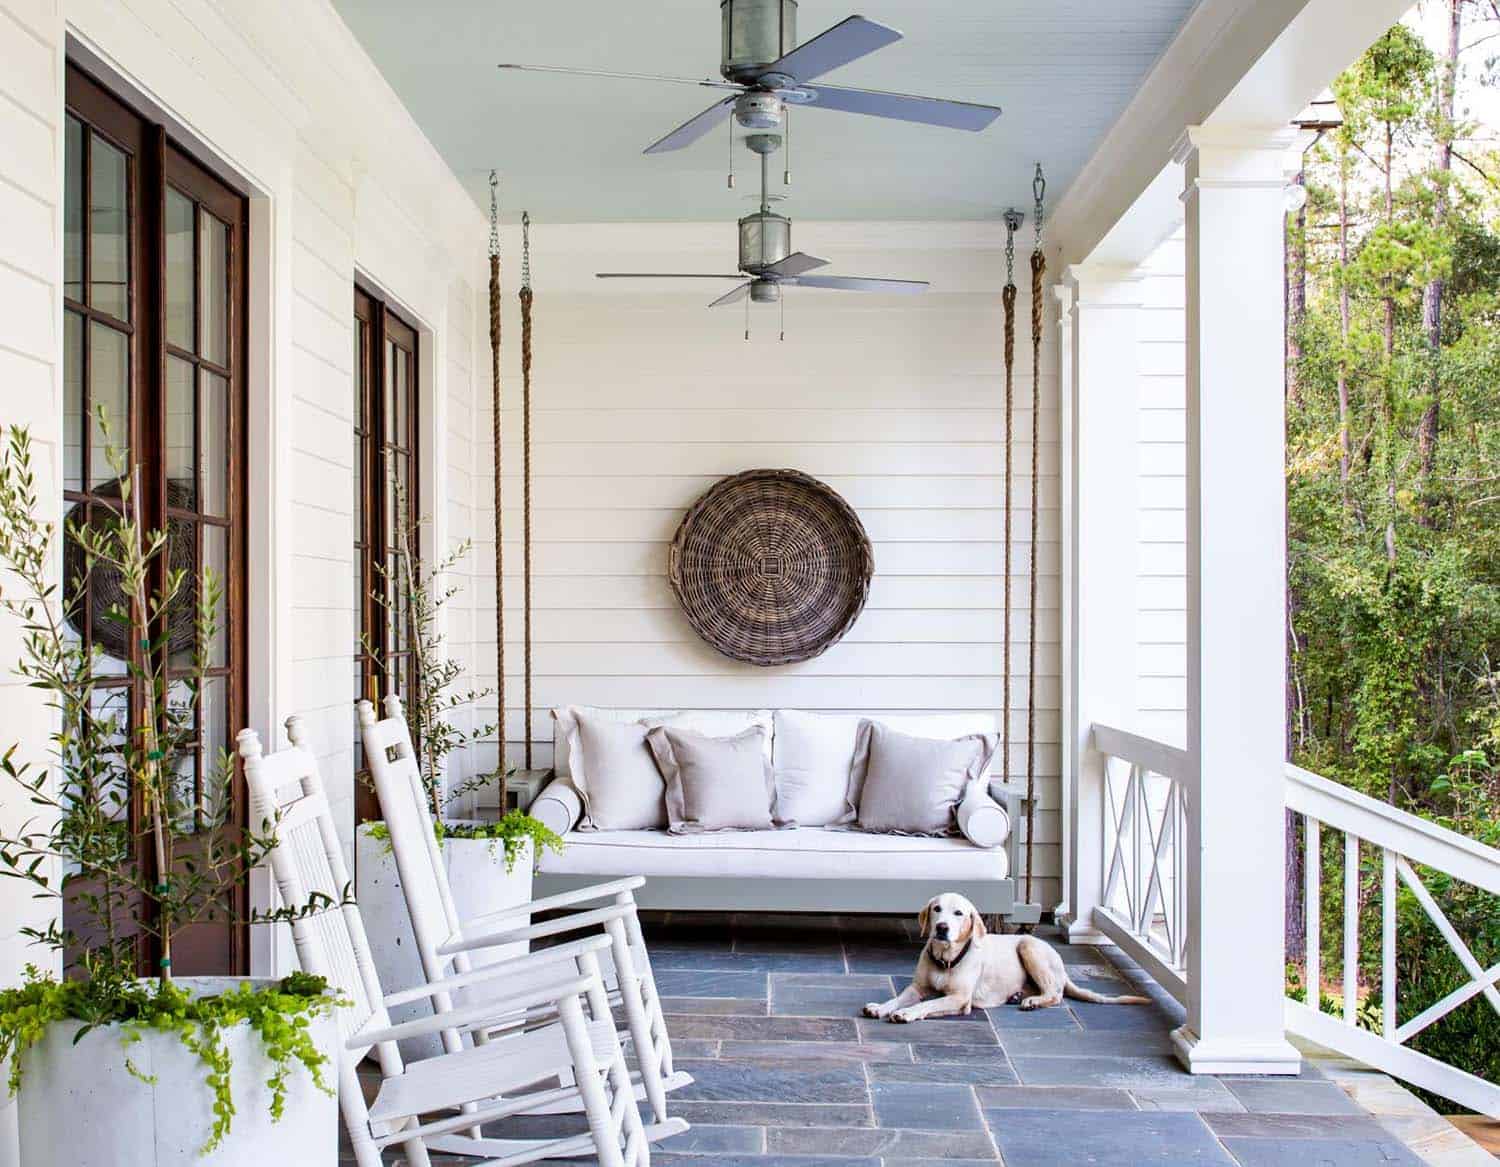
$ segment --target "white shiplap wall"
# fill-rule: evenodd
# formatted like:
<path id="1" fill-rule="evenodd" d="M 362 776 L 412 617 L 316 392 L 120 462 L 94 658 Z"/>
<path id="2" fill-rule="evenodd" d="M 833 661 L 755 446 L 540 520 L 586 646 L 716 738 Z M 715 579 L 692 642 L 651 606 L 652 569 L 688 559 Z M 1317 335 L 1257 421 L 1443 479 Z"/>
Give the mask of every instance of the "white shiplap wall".
<path id="1" fill-rule="evenodd" d="M 485 249 L 485 219 L 325 0 L 280 6 L 228 5 L 199 0 L 0 0 L 0 392 L 0 423 L 29 422 L 38 441 L 45 495 L 58 495 L 55 445 L 59 437 L 60 203 L 63 52 L 73 56 L 251 198 L 249 394 L 250 478 L 250 722 L 271 749 L 284 743 L 281 721 L 294 711 L 303 715 L 341 824 L 352 829 L 353 673 L 352 290 L 356 277 L 370 283 L 418 324 L 423 352 L 424 460 L 432 541 L 439 547 L 468 536 L 472 518 L 475 277 Z M 13 626 L 0 622 L 0 742 L 21 741 L 21 757 L 44 758 L 47 722 L 30 695 L 13 684 L 8 665 L 19 657 Z M 14 887 L 0 899 L 0 978 L 38 954 L 13 940 L 31 902 Z M 461 658 L 471 653 L 470 594 L 451 613 L 452 646 Z M 276 958 L 257 932 L 253 952 L 258 970 Z M 13 792 L 0 790 L 0 813 L 15 807 Z"/>
<path id="2" fill-rule="evenodd" d="M 1162 243 L 1141 267 L 1142 306 L 1139 318 L 1139 510 L 1137 656 L 1138 688 L 1137 728 L 1143 733 L 1177 744 L 1184 743 L 1186 697 L 1185 612 L 1185 319 L 1184 236 L 1180 230 Z"/>
<path id="3" fill-rule="evenodd" d="M 0 0 L 0 185 L 0 409 L 0 425 L 28 425 L 33 439 L 37 492 L 46 507 L 45 518 L 57 523 L 61 512 L 61 277 L 62 19 L 55 0 Z M 43 695 L 26 688 L 10 671 L 22 655 L 20 622 L 0 611 L 0 751 L 17 741 L 45 748 L 51 720 Z M 17 880 L 7 880 L 0 906 L 0 984 L 15 984 L 27 962 L 48 966 L 50 953 L 32 946 L 18 934 L 20 927 L 44 923 L 47 911 Z M 9 833 L 36 811 L 12 786 L 0 793 L 0 822 Z M 0 574 L 0 589 L 12 595 L 11 581 Z M 16 760 L 39 760 L 39 750 Z"/>
<path id="4" fill-rule="evenodd" d="M 995 224 L 798 224 L 796 245 L 835 260 L 831 271 L 928 278 L 935 286 L 925 297 L 888 297 L 804 291 L 788 293 L 785 342 L 774 309 L 752 308 L 752 341 L 743 340 L 743 309 L 707 311 L 711 285 L 595 283 L 593 270 L 715 270 L 734 240 L 723 225 L 533 227 L 535 283 L 534 446 L 534 722 L 537 763 L 550 762 L 550 706 L 569 703 L 638 707 L 779 707 L 861 711 L 997 710 L 1001 701 L 1003 510 L 1002 254 Z M 842 643 L 800 665 L 765 670 L 726 659 L 701 642 L 681 615 L 664 579 L 667 547 L 687 506 L 720 476 L 764 466 L 797 468 L 827 481 L 856 508 L 874 544 L 876 567 L 868 608 Z M 1059 724 L 1057 411 L 1052 336 L 1048 331 L 1043 383 L 1038 610 L 1038 764 L 1042 810 L 1038 817 L 1036 872 L 1050 881 L 1057 873 Z M 1018 304 L 1013 653 L 1012 776 L 1024 776 L 1030 437 L 1029 296 Z M 506 383 L 505 447 L 508 731 L 517 762 L 522 731 L 519 386 L 513 374 Z M 489 565 L 490 480 L 480 484 L 478 565 Z M 513 370 L 520 337 L 507 291 L 507 370 Z M 494 612 L 483 610 L 476 638 L 487 652 Z M 1056 902 L 1056 885 L 1042 884 L 1041 902 Z M 477 417 L 488 433 L 488 401 L 482 399 Z"/>

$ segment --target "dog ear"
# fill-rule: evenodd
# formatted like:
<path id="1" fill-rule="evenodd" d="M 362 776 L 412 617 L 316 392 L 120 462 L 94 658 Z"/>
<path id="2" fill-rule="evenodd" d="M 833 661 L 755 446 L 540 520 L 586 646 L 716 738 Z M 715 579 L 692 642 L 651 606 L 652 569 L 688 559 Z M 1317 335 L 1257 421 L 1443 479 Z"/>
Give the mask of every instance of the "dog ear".
<path id="1" fill-rule="evenodd" d="M 989 933 L 982 914 L 973 909 L 971 904 L 969 916 L 971 941 L 980 941 Z"/>
<path id="2" fill-rule="evenodd" d="M 929 921 L 931 911 L 935 898 L 928 901 L 920 911 L 918 917 L 920 936 L 925 939 L 928 935 Z"/>

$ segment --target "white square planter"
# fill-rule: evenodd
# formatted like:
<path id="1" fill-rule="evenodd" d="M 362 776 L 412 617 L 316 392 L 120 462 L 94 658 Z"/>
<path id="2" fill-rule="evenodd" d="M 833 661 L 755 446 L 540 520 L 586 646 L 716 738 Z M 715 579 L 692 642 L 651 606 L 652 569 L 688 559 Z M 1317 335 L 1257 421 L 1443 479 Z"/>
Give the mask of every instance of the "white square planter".
<path id="1" fill-rule="evenodd" d="M 283 1118 L 274 1122 L 269 1112 L 271 1064 L 264 1055 L 259 1037 L 246 1022 L 223 1031 L 231 1062 L 231 1090 L 235 1110 L 230 1131 L 213 1153 L 201 1155 L 213 1126 L 213 1094 L 206 1080 L 208 1069 L 175 1033 L 141 1029 L 140 1040 L 125 1046 L 121 1025 L 100 1026 L 73 1043 L 79 1022 L 52 1024 L 45 1037 L 22 1056 L 23 1082 L 16 1104 L 21 1162 L 26 1167 L 257 1167 L 267 1164 L 333 1164 L 337 1161 L 338 1113 L 336 1096 L 318 1090 L 300 1065 L 291 1073 Z M 321 1072 L 328 1087 L 337 1090 L 339 1039 L 333 1016 L 312 1020 L 312 1037 L 328 1059 Z M 241 978 L 182 978 L 178 985 L 218 993 L 243 982 Z M 127 1070 L 126 1058 L 155 1083 L 144 1081 Z"/>
<path id="2" fill-rule="evenodd" d="M 390 841 L 371 836 L 367 823 L 356 832 L 356 895 L 383 988 L 388 994 L 419 985 L 425 981 Z M 442 846 L 450 884 L 460 919 L 469 919 L 531 901 L 534 854 L 529 840 L 523 846 L 510 872 L 506 871 L 504 844 L 497 840 L 447 838 Z M 469 955 L 475 968 L 526 952 L 530 945 L 523 942 L 479 950 Z M 403 1058 L 430 1057 L 442 1051 L 439 1037 L 409 1038 L 400 1043 Z M 419 1001 L 390 1010 L 393 1024 L 432 1015 L 429 1005 Z M 503 979 L 496 986 L 467 990 L 454 1004 L 477 1003 L 506 992 Z M 514 927 L 525 926 L 528 916 L 514 919 Z"/>

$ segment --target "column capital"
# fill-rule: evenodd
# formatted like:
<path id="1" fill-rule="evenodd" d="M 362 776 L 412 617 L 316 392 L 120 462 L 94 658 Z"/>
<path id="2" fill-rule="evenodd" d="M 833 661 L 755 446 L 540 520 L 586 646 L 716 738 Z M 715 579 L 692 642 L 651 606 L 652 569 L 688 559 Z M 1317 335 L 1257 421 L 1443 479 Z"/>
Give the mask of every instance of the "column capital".
<path id="1" fill-rule="evenodd" d="M 1065 328 L 1070 325 L 1075 299 L 1075 288 L 1066 282 L 1060 282 L 1053 285 L 1052 292 L 1057 304 L 1059 326 Z"/>
<path id="2" fill-rule="evenodd" d="M 1280 189 L 1284 184 L 1284 158 L 1296 141 L 1297 128 L 1289 125 L 1201 125 L 1187 127 L 1174 148 L 1173 159 L 1184 168 L 1185 198 L 1202 188 L 1215 187 Z"/>
<path id="3" fill-rule="evenodd" d="M 1139 308 L 1141 301 L 1140 285 L 1143 277 L 1138 266 L 1086 262 L 1069 266 L 1064 273 L 1064 278 L 1074 289 L 1073 308 Z"/>

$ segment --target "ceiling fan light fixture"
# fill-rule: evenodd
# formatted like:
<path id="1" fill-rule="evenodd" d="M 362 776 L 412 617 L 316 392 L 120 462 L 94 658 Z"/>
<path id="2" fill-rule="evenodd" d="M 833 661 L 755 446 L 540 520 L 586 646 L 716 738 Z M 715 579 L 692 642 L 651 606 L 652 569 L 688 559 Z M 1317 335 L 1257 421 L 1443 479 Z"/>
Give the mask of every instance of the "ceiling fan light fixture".
<path id="1" fill-rule="evenodd" d="M 721 0 L 722 47 L 721 56 L 721 75 L 734 82 L 751 83 L 773 63 L 797 46 L 796 29 L 797 0 Z"/>

